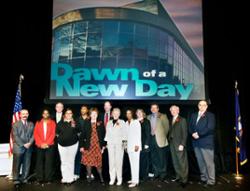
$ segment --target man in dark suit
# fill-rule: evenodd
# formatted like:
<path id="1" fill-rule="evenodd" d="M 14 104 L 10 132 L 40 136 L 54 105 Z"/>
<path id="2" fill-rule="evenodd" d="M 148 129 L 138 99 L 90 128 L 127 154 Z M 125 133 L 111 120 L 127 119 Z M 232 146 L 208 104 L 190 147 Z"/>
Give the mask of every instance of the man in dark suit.
<path id="1" fill-rule="evenodd" d="M 109 121 L 113 119 L 111 109 L 112 111 L 112 105 L 110 101 L 105 101 L 104 104 L 104 112 L 99 114 L 98 117 L 98 121 L 103 121 L 105 130 L 106 133 L 106 126 Z M 108 153 L 107 149 L 105 149 L 103 155 L 102 159 L 103 161 L 102 160 L 103 168 L 103 173 L 104 177 L 109 177 L 109 166 L 108 157 Z"/>
<path id="2" fill-rule="evenodd" d="M 56 102 L 55 108 L 56 112 L 54 117 L 53 117 L 56 123 L 58 124 L 63 118 L 63 113 L 64 107 L 63 103 L 59 102 L 57 104 Z"/>
<path id="3" fill-rule="evenodd" d="M 27 180 L 29 173 L 31 161 L 32 149 L 32 145 L 34 141 L 33 133 L 34 129 L 34 124 L 31 122 L 27 120 L 29 115 L 29 114 L 28 110 L 24 109 L 20 111 L 20 120 L 13 124 L 13 176 L 13 180 L 15 185 L 22 183 L 27 183 L 28 180 Z M 20 177 L 20 170 L 22 164 L 22 174 Z"/>
<path id="4" fill-rule="evenodd" d="M 201 175 L 201 182 L 199 182 L 205 186 L 205 187 L 209 186 L 213 186 L 215 183 L 215 175 L 214 152 L 214 137 L 215 121 L 215 117 L 212 113 L 207 111 L 208 105 L 206 101 L 202 100 L 203 101 L 200 101 L 198 105 L 199 111 L 193 114 L 192 114 L 190 122 L 189 131 L 192 136 L 192 141 L 194 149 Z"/>
<path id="5" fill-rule="evenodd" d="M 176 176 L 176 180 L 177 182 L 178 180 L 182 187 L 185 187 L 187 183 L 188 175 L 188 163 L 186 146 L 187 136 L 188 133 L 186 119 L 180 116 L 179 113 L 179 107 L 175 105 L 174 105 L 170 107 L 170 111 L 172 116 L 172 122 L 170 123 L 169 140 L 170 148 L 173 164 L 175 170 Z"/>
<path id="6" fill-rule="evenodd" d="M 55 165 L 53 171 L 54 171 L 54 175 L 56 179 L 61 179 L 61 172 L 60 165 L 61 167 L 61 162 L 59 154 L 57 141 L 57 137 L 55 137 L 55 144 L 54 142 L 55 148 Z M 57 125 L 62 119 L 63 121 L 63 116 L 64 104 L 61 102 L 57 102 L 55 106 L 55 112 L 53 116 L 52 117 L 53 121 L 54 119 Z"/>
<path id="7" fill-rule="evenodd" d="M 98 119 L 99 121 L 103 121 L 104 125 L 105 128 L 106 126 L 108 122 L 108 121 L 112 119 L 112 112 L 111 114 L 112 105 L 110 101 L 105 101 L 104 104 L 104 112 L 99 114 Z"/>

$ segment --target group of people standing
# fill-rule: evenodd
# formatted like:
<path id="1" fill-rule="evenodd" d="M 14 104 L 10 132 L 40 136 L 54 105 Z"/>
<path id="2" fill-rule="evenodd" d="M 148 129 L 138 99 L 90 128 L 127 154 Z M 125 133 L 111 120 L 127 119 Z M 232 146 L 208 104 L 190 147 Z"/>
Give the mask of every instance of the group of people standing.
<path id="1" fill-rule="evenodd" d="M 187 143 L 188 132 L 192 136 L 192 140 L 194 149 L 201 175 L 201 183 L 205 186 L 215 185 L 214 147 L 214 138 L 215 118 L 213 114 L 207 111 L 208 103 L 202 100 L 198 105 L 199 111 L 192 115 L 188 125 L 185 118 L 180 116 L 180 108 L 174 104 L 170 108 L 170 112 L 172 116 L 172 120 L 168 120 L 167 114 L 160 113 L 158 103 L 151 104 L 151 114 L 147 116 L 143 109 L 137 109 L 135 113 L 132 109 L 126 110 L 126 122 L 121 117 L 121 110 L 118 108 L 113 108 L 109 101 L 104 102 L 104 113 L 99 113 L 97 108 L 88 108 L 85 104 L 81 107 L 79 119 L 74 118 L 72 109 L 64 109 L 63 103 L 57 103 L 55 107 L 56 112 L 53 118 L 47 109 L 43 110 L 41 120 L 37 121 L 35 125 L 27 119 L 29 115 L 28 110 L 24 109 L 20 112 L 20 120 L 13 125 L 14 154 L 13 161 L 13 178 L 14 184 L 26 183 L 28 180 L 33 144 L 35 142 L 37 152 L 36 159 L 36 166 L 35 170 L 38 183 L 49 183 L 53 181 L 57 168 L 57 154 L 59 160 L 61 176 L 61 183 L 70 184 L 77 180 L 80 176 L 81 163 L 86 166 L 87 176 L 87 181 L 90 182 L 94 179 L 91 168 L 96 167 L 101 183 L 104 184 L 103 173 L 103 161 L 108 160 L 109 177 L 110 177 L 109 185 L 122 185 L 123 181 L 122 173 L 124 152 L 128 152 L 131 172 L 131 180 L 127 182 L 129 187 L 134 187 L 138 185 L 140 181 L 146 181 L 150 171 L 154 179 L 158 178 L 162 180 L 166 177 L 167 167 L 167 149 L 170 149 L 171 154 L 176 176 L 175 180 L 179 182 L 182 187 L 186 186 L 188 179 L 188 168 Z M 19 172 L 22 165 L 22 173 Z"/>

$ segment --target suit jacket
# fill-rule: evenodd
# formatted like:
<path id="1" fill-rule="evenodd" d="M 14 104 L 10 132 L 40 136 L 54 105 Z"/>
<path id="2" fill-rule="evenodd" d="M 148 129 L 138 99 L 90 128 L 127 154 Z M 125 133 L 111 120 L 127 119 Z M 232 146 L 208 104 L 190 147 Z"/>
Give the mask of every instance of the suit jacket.
<path id="1" fill-rule="evenodd" d="M 91 140 L 92 129 L 92 125 L 90 120 L 85 120 L 82 133 L 81 132 L 80 141 L 80 147 L 84 147 L 83 148 L 88 150 L 90 146 Z M 105 134 L 105 130 L 104 125 L 102 121 L 98 121 L 97 124 L 96 131 L 97 129 L 97 134 L 99 142 L 99 145 L 102 150 L 102 147 L 106 145 L 106 142 L 104 140 Z"/>
<path id="2" fill-rule="evenodd" d="M 48 120 L 47 124 L 47 128 L 46 137 L 44 137 L 44 133 L 43 124 L 44 120 L 43 119 L 39 121 L 38 121 L 35 126 L 34 133 L 34 137 L 36 146 L 40 148 L 42 144 L 53 145 L 54 143 L 55 134 L 56 128 L 56 124 L 54 120 Z"/>
<path id="3" fill-rule="evenodd" d="M 168 137 L 169 139 L 170 144 L 173 144 L 176 151 L 177 150 L 178 150 L 179 145 L 183 145 L 185 148 L 186 146 L 188 131 L 186 120 L 187 119 L 180 117 L 182 116 L 178 116 L 175 121 L 174 124 L 170 123 L 170 128 Z"/>
<path id="4" fill-rule="evenodd" d="M 151 125 L 149 120 L 146 118 L 144 118 L 141 122 L 140 120 L 141 126 L 141 138 L 142 150 L 144 150 L 145 149 L 145 145 L 149 146 L 150 142 L 150 141 Z"/>
<path id="5" fill-rule="evenodd" d="M 118 121 L 113 126 L 113 120 L 110 120 L 107 124 L 106 128 L 106 132 L 104 140 L 107 141 L 107 144 L 118 144 L 122 145 L 122 142 L 127 140 L 127 126 L 123 119 L 118 119 Z"/>
<path id="6" fill-rule="evenodd" d="M 206 111 L 200 118 L 198 122 L 197 123 L 198 112 L 192 114 L 189 126 L 189 132 L 191 135 L 196 132 L 198 133 L 199 137 L 199 139 L 196 139 L 192 138 L 192 142 L 194 147 L 199 147 L 203 148 L 212 149 L 214 148 L 214 139 L 215 121 L 215 117 L 213 113 Z"/>
<path id="7" fill-rule="evenodd" d="M 56 112 L 51 115 L 51 119 L 53 119 L 56 123 L 57 125 L 59 122 L 63 120 L 63 112 L 60 120 L 57 124 L 56 113 L 57 114 Z"/>
<path id="8" fill-rule="evenodd" d="M 34 138 L 33 134 L 34 130 L 34 125 L 32 122 L 28 121 L 27 122 L 27 127 L 24 126 L 22 121 L 20 120 L 13 124 L 13 153 L 24 153 L 26 149 L 23 144 L 30 143 L 32 144 L 34 142 Z M 32 147 L 28 148 L 31 149 L 31 148 Z"/>
<path id="9" fill-rule="evenodd" d="M 100 113 L 99 113 L 98 117 L 98 121 L 103 121 L 104 123 L 105 119 L 105 112 L 103 113 L 104 112 Z M 113 119 L 111 110 L 110 113 L 110 114 L 109 118 L 110 116 L 109 121 Z"/>
<path id="10" fill-rule="evenodd" d="M 158 113 L 156 123 L 155 135 L 156 141 L 159 147 L 163 147 L 168 146 L 168 142 L 167 137 L 169 129 L 169 121 L 166 115 L 161 113 Z M 151 119 L 153 116 L 153 114 L 147 116 L 148 120 L 152 120 Z"/>

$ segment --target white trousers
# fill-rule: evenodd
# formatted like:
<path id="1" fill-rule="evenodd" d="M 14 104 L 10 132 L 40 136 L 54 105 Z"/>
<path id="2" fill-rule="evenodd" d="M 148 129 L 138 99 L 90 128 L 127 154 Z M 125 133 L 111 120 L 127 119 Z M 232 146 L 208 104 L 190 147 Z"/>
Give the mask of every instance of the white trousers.
<path id="1" fill-rule="evenodd" d="M 109 164 L 109 168 L 110 180 L 113 181 L 115 181 L 116 177 L 118 179 L 116 180 L 122 182 L 122 174 L 123 162 L 124 150 L 121 144 L 108 144 L 108 150 Z"/>
<path id="2" fill-rule="evenodd" d="M 59 155 L 60 153 L 61 164 L 62 182 L 65 183 L 69 183 L 73 182 L 74 178 L 74 174 L 75 158 L 77 152 L 78 146 L 78 141 L 76 144 L 69 146 L 60 146 L 62 145 L 58 144 Z"/>
<path id="3" fill-rule="evenodd" d="M 129 157 L 131 172 L 131 179 L 132 183 L 134 183 L 138 184 L 139 182 L 139 165 L 140 157 L 140 153 L 139 151 L 137 152 L 130 152 L 128 153 Z"/>

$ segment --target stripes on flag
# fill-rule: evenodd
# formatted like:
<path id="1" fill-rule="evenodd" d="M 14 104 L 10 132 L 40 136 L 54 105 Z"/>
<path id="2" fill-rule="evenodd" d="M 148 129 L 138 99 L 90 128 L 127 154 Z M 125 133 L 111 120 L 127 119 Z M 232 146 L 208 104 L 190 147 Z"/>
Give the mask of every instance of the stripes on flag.
<path id="1" fill-rule="evenodd" d="M 13 110 L 12 121 L 12 125 L 19 120 L 20 120 L 20 112 L 22 109 L 21 92 L 20 86 L 19 85 L 16 93 L 14 108 Z M 12 156 L 13 152 L 13 132 L 11 127 L 11 129 L 9 143 L 9 156 Z"/>

